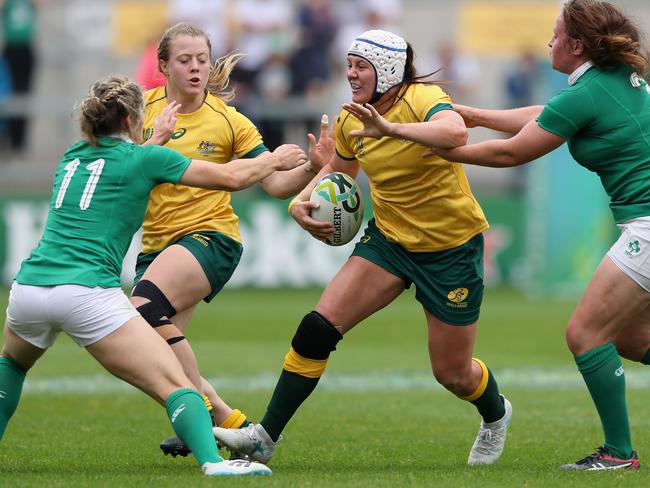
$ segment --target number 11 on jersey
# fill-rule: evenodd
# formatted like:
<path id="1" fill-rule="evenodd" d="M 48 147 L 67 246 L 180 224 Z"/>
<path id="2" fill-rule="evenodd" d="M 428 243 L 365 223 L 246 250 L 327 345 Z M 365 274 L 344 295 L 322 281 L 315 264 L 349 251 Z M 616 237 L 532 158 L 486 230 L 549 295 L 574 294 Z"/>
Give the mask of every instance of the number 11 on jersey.
<path id="1" fill-rule="evenodd" d="M 82 210 L 89 208 L 94 192 L 100 177 L 105 163 L 105 159 L 98 159 L 84 167 L 91 173 L 86 184 L 81 198 L 78 207 Z M 65 167 L 66 173 L 64 177 L 55 202 L 55 209 L 61 208 L 68 187 L 72 179 L 80 164 L 80 160 L 77 158 L 70 162 Z"/>

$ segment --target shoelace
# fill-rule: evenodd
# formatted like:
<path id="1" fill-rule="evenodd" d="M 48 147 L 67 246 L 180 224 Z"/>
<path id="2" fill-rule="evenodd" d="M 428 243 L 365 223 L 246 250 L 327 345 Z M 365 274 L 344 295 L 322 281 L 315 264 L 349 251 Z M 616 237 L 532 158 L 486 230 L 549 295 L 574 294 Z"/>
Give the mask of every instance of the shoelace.
<path id="1" fill-rule="evenodd" d="M 250 466 L 250 461 L 238 459 L 234 460 L 232 460 L 228 461 L 230 465 L 237 467 L 246 467 Z"/>
<path id="2" fill-rule="evenodd" d="M 490 454 L 492 448 L 494 448 L 496 443 L 500 441 L 502 435 L 497 429 L 492 429 L 482 428 L 478 435 L 479 439 L 479 443 L 476 447 L 477 450 L 482 453 L 487 455 Z"/>
<path id="3" fill-rule="evenodd" d="M 254 429 L 252 425 L 250 428 L 248 428 L 247 436 L 252 440 L 257 440 L 257 437 L 255 429 Z"/>
<path id="4" fill-rule="evenodd" d="M 592 464 L 597 461 L 602 457 L 601 456 L 609 454 L 609 452 L 602 447 L 598 447 L 596 452 L 576 462 L 577 465 Z"/>

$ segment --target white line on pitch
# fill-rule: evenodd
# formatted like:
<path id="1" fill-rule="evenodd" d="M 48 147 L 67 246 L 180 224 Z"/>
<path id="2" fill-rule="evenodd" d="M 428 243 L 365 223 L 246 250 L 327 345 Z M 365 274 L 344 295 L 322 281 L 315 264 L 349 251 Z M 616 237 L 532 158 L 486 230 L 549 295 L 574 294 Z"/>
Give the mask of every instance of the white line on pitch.
<path id="1" fill-rule="evenodd" d="M 394 370 L 371 373 L 328 373 L 321 380 L 319 389 L 331 391 L 431 390 L 441 389 L 429 372 L 420 370 L 413 371 Z M 569 390 L 585 388 L 582 378 L 575 368 L 535 368 L 533 369 L 504 369 L 495 371 L 495 376 L 501 389 L 564 389 Z M 53 394 L 94 393 L 98 394 L 134 390 L 134 388 L 107 374 L 68 376 L 50 378 L 26 378 L 24 393 L 49 393 Z M 279 374 L 269 372 L 260 374 L 244 375 L 214 376 L 208 378 L 218 391 L 226 390 L 235 391 L 254 391 L 273 390 Z M 650 387 L 650 369 L 637 368 L 626 371 L 626 383 L 629 389 L 646 389 Z"/>

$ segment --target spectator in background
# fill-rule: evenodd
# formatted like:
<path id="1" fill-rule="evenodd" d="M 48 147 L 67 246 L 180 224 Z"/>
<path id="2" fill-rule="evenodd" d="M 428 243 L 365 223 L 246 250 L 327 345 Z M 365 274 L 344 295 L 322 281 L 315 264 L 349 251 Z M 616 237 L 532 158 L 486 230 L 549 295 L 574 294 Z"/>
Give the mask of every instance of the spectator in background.
<path id="1" fill-rule="evenodd" d="M 444 86 L 446 91 L 454 101 L 465 104 L 473 100 L 473 96 L 477 91 L 479 84 L 479 65 L 475 58 L 459 51 L 456 45 L 451 42 L 445 42 L 437 46 L 436 53 L 433 58 L 425 61 L 426 64 L 419 63 L 420 69 L 426 72 L 431 71 L 431 67 L 440 68 L 439 79 L 445 82 Z"/>
<path id="2" fill-rule="evenodd" d="M 536 84 L 539 79 L 539 73 L 536 55 L 533 51 L 525 50 L 516 61 L 510 72 L 506 74 L 503 85 L 506 104 L 506 108 L 511 109 L 526 106 L 530 106 L 536 104 L 535 95 Z M 526 183 L 526 175 L 530 169 L 526 164 L 513 169 L 518 176 L 513 180 L 513 185 L 511 189 L 514 192 L 520 192 L 524 191 Z"/>
<path id="3" fill-rule="evenodd" d="M 320 99 L 326 90 L 331 74 L 330 50 L 336 33 L 336 25 L 328 0 L 303 0 L 298 10 L 297 21 L 298 32 L 297 49 L 293 52 L 290 63 L 292 78 L 291 92 L 296 95 L 305 96 L 309 99 Z"/>
<path id="4" fill-rule="evenodd" d="M 326 103 L 329 92 L 329 82 L 332 76 L 332 60 L 331 51 L 337 28 L 330 3 L 326 0 L 302 0 L 297 13 L 297 38 L 296 47 L 291 56 L 289 64 L 291 79 L 291 95 L 305 98 L 305 103 L 315 110 L 321 107 Z M 303 121 L 308 132 L 316 132 L 319 121 L 317 117 L 305 117 Z"/>
<path id="5" fill-rule="evenodd" d="M 250 118 L 259 129 L 268 148 L 272 150 L 283 142 L 283 122 L 276 120 L 267 120 L 255 112 L 257 95 L 261 95 L 276 102 L 286 96 L 290 75 L 288 69 L 288 57 L 292 46 L 291 23 L 293 16 L 292 4 L 287 0 L 239 0 L 234 6 L 232 21 L 232 48 L 245 55 L 236 65 L 231 77 L 236 93 L 235 104 L 238 110 Z"/>
<path id="6" fill-rule="evenodd" d="M 357 36 L 361 32 L 374 29 L 380 29 L 395 32 L 400 30 L 398 27 L 403 9 L 401 0 L 357 0 L 350 2 L 339 2 L 336 13 L 336 17 L 342 27 L 338 31 L 335 42 L 333 55 L 334 59 L 340 59 L 345 57 L 350 44 Z M 348 87 L 344 91 L 341 98 L 349 97 Z M 341 72 L 344 73 L 344 63 L 341 63 Z M 350 16 L 350 12 L 356 12 L 354 16 Z"/>
<path id="7" fill-rule="evenodd" d="M 226 54 L 232 49 L 230 37 L 232 28 L 230 24 L 233 16 L 233 8 L 231 0 L 169 0 L 169 25 L 174 25 L 181 22 L 185 22 L 200 28 L 209 36 L 212 46 L 212 61 Z"/>
<path id="8" fill-rule="evenodd" d="M 11 78 L 7 64 L 4 58 L 0 57 L 0 102 L 11 95 Z M 7 144 L 8 132 L 8 124 L 6 118 L 0 116 L 0 148 L 4 148 Z"/>
<path id="9" fill-rule="evenodd" d="M 13 94 L 19 96 L 27 95 L 31 92 L 33 75 L 37 60 L 34 45 L 37 17 L 37 6 L 35 0 L 0 0 L 0 11 L 2 26 L 2 43 L 4 47 L 3 55 L 6 61 L 9 70 Z M 12 150 L 21 151 L 25 149 L 28 117 L 24 115 L 10 116 L 8 120 L 10 146 Z"/>
<path id="10" fill-rule="evenodd" d="M 539 77 L 537 59 L 534 52 L 527 50 L 521 53 L 514 66 L 504 79 L 504 89 L 507 101 L 507 108 L 516 108 L 526 106 L 534 105 L 535 84 Z"/>

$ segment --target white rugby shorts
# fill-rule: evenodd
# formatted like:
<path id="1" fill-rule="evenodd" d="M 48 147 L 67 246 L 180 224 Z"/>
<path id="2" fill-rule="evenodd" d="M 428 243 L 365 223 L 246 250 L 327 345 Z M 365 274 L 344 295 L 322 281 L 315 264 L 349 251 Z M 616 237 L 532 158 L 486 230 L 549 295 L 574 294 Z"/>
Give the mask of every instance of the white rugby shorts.
<path id="1" fill-rule="evenodd" d="M 619 268 L 625 274 L 633 280 L 646 291 L 650 293 L 650 217 L 641 217 L 643 218 L 634 219 L 618 225 L 622 232 L 620 237 L 607 253 L 610 258 Z"/>
<path id="2" fill-rule="evenodd" d="M 51 347 L 61 331 L 67 333 L 79 346 L 84 347 L 91 345 L 105 337 L 139 314 L 121 288 L 93 288 L 77 285 L 37 286 L 25 285 L 14 282 L 10 290 L 9 303 L 7 310 L 7 325 L 19 336 L 34 346 L 44 349 Z"/>

